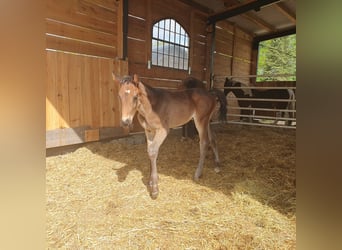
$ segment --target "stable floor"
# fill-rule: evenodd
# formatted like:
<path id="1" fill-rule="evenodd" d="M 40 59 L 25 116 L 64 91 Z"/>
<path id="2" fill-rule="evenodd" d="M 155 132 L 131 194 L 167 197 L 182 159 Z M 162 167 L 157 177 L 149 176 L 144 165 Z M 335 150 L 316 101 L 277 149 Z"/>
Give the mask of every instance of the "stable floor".
<path id="1" fill-rule="evenodd" d="M 161 147 L 158 160 L 159 184 L 159 197 L 155 200 L 151 199 L 146 185 L 149 177 L 149 161 L 143 134 L 113 141 L 92 143 L 76 148 L 67 153 L 47 157 L 46 162 L 47 232 L 47 248 L 52 249 L 58 248 L 77 249 L 296 249 L 296 219 L 295 130 L 287 129 L 220 124 L 214 126 L 217 138 L 222 170 L 218 175 L 214 171 L 214 158 L 211 152 L 207 156 L 202 177 L 199 182 L 194 182 L 193 177 L 199 157 L 199 139 L 183 139 L 179 133 L 171 133 Z"/>

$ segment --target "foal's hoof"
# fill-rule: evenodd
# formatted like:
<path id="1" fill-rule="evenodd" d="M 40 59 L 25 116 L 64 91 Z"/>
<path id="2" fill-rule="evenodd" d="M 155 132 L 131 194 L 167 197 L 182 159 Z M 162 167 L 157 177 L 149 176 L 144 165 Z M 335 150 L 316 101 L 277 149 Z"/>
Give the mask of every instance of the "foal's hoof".
<path id="1" fill-rule="evenodd" d="M 155 192 L 151 192 L 150 195 L 152 199 L 156 199 L 158 197 L 159 191 L 153 191 Z"/>
<path id="2" fill-rule="evenodd" d="M 195 174 L 194 177 L 194 181 L 197 182 L 198 182 L 201 176 L 202 175 L 199 175 Z"/>
<path id="3" fill-rule="evenodd" d="M 158 197 L 159 191 L 158 186 L 154 184 L 153 186 L 150 182 L 150 195 L 152 199 L 156 199 Z"/>

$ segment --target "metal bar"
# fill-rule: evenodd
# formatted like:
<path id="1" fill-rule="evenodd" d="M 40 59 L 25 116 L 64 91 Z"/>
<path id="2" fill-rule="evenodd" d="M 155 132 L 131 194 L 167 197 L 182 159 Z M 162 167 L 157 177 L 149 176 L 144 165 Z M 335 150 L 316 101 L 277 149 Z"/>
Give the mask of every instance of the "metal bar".
<path id="1" fill-rule="evenodd" d="M 219 89 L 267 89 L 265 90 L 270 89 L 296 89 L 296 87 L 269 87 L 265 86 L 261 87 L 260 85 L 260 87 L 252 86 L 248 86 L 242 87 L 243 86 L 239 87 L 222 87 Z"/>
<path id="2" fill-rule="evenodd" d="M 127 50 L 128 38 L 128 0 L 123 0 L 123 23 L 122 21 L 123 28 L 122 26 L 123 32 L 123 59 L 126 59 L 128 56 Z"/>
<path id="3" fill-rule="evenodd" d="M 296 102 L 296 100 L 284 99 L 276 99 L 260 98 L 231 98 L 229 97 L 228 99 L 234 100 L 255 101 L 264 101 L 268 102 L 266 101 L 273 102 Z"/>
<path id="4" fill-rule="evenodd" d="M 257 0 L 259 1 L 254 1 L 235 8 L 233 8 L 224 12 L 213 15 L 208 18 L 207 24 L 212 24 L 222 20 L 227 19 L 234 16 L 247 12 L 251 10 L 258 10 L 263 6 L 271 4 L 277 2 L 279 2 L 279 0 Z"/>
<path id="5" fill-rule="evenodd" d="M 215 79 L 218 78 L 227 78 L 225 77 L 232 78 L 248 78 L 265 77 L 281 77 L 292 76 L 296 76 L 296 74 L 275 74 L 271 75 L 234 75 L 236 76 L 232 75 L 231 76 L 219 75 L 215 75 Z"/>
<path id="6" fill-rule="evenodd" d="M 242 125 L 259 126 L 269 127 L 280 128 L 285 128 L 296 129 L 296 126 L 281 125 L 273 124 L 254 123 L 243 122 L 237 121 L 228 121 L 228 124 L 238 124 Z"/>
<path id="7" fill-rule="evenodd" d="M 285 120 L 296 121 L 296 119 L 294 118 L 281 117 L 271 116 L 266 116 L 250 115 L 234 114 L 228 114 L 228 116 L 233 117 L 243 117 L 255 119 L 260 119 L 277 120 Z"/>
<path id="8" fill-rule="evenodd" d="M 263 108 L 259 108 L 243 107 L 229 107 L 229 109 L 242 110 L 247 110 L 264 111 L 269 111 L 273 112 L 271 111 L 282 112 L 288 112 L 295 113 L 296 111 L 296 110 L 280 109 L 273 109 Z"/>

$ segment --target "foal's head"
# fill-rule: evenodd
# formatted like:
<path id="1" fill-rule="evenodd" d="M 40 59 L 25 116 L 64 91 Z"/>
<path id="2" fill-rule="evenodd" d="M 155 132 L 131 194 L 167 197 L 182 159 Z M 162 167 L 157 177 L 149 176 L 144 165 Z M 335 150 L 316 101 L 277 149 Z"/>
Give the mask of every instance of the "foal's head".
<path id="1" fill-rule="evenodd" d="M 138 98 L 139 90 L 138 85 L 139 83 L 138 76 L 134 74 L 134 78 L 130 77 L 131 76 L 126 76 L 121 79 L 117 78 L 113 73 L 113 79 L 119 81 L 120 83 L 119 91 L 118 93 L 121 104 L 121 119 L 122 125 L 127 126 L 132 124 L 133 118 L 137 110 L 138 104 Z"/>

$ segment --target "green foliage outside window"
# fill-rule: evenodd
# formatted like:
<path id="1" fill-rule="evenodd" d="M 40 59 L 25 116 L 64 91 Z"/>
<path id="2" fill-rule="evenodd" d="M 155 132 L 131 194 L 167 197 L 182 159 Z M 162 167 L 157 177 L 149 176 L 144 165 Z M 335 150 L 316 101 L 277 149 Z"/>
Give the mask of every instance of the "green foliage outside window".
<path id="1" fill-rule="evenodd" d="M 271 76 L 259 77 L 255 80 L 260 81 L 296 81 L 296 34 L 287 36 L 264 41 L 259 43 L 258 66 L 257 71 L 257 75 L 288 75 L 286 76 L 281 76 L 273 77 Z"/>

